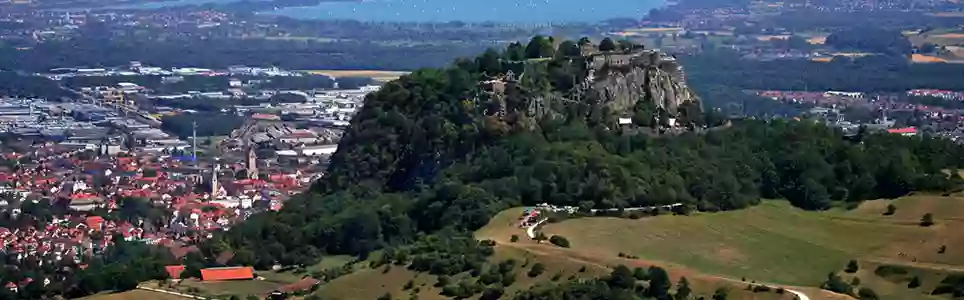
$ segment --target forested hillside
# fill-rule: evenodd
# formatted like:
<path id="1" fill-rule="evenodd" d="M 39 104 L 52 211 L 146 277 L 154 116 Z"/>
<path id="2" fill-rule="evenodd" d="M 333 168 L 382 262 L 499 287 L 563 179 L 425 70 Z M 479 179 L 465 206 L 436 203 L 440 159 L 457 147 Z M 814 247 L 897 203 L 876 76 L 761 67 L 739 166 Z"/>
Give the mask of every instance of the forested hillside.
<path id="1" fill-rule="evenodd" d="M 964 166 L 964 149 L 952 142 L 939 139 L 863 133 L 851 138 L 821 124 L 787 121 L 736 121 L 729 127 L 677 135 L 651 135 L 613 125 L 610 115 L 593 113 L 599 108 L 590 103 L 575 105 L 574 111 L 588 112 L 528 121 L 536 126 L 521 126 L 482 116 L 468 104 L 484 71 L 505 60 L 480 59 L 458 61 L 449 68 L 420 70 L 388 84 L 366 99 L 365 107 L 353 121 L 333 158 L 326 176 L 314 185 L 311 191 L 289 201 L 280 212 L 257 215 L 219 238 L 207 252 L 228 249 L 238 252 L 234 262 L 266 268 L 276 263 L 287 265 L 308 264 L 326 254 L 356 254 L 365 257 L 373 250 L 387 247 L 396 248 L 418 241 L 429 246 L 413 247 L 424 254 L 428 248 L 446 249 L 447 242 L 425 238 L 444 229 L 465 232 L 480 228 L 499 211 L 514 206 L 544 203 L 592 208 L 609 208 L 684 202 L 689 208 L 710 211 L 742 209 L 768 198 L 786 198 L 800 208 L 818 210 L 881 197 L 897 197 L 916 190 L 946 191 L 956 186 L 961 179 L 944 171 Z M 390 257 L 404 265 L 410 258 L 448 273 L 473 269 L 473 264 L 453 261 L 461 256 L 446 252 L 438 255 Z M 643 125 L 653 108 L 640 98 L 635 124 Z M 561 60 L 539 56 L 548 51 L 525 51 L 540 59 Z M 540 294 L 529 294 L 528 299 L 541 299 Z"/>

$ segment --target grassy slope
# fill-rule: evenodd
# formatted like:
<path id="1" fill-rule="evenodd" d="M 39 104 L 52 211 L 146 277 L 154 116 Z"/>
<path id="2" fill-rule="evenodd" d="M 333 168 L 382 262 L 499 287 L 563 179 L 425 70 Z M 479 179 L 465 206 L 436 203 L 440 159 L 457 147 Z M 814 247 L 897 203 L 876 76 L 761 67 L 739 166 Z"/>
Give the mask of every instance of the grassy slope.
<path id="1" fill-rule="evenodd" d="M 667 269 L 675 282 L 682 275 L 689 279 L 698 295 L 710 295 L 718 286 L 731 289 L 731 299 L 792 299 L 789 295 L 780 296 L 774 293 L 754 293 L 744 290 L 747 285 L 741 278 L 777 283 L 804 292 L 812 299 L 851 299 L 816 289 L 829 272 L 840 271 L 850 259 L 858 259 L 862 268 L 855 274 L 841 273 L 848 282 L 854 276 L 860 277 L 863 286 L 872 288 L 887 299 L 941 299 L 925 295 L 944 277 L 948 269 L 964 271 L 964 233 L 951 229 L 964 223 L 964 197 L 914 196 L 890 201 L 870 201 L 851 211 L 808 212 L 791 207 L 785 202 L 771 201 L 747 210 L 689 216 L 662 216 L 637 220 L 610 218 L 582 218 L 547 225 L 543 230 L 548 235 L 558 234 L 568 237 L 573 248 L 567 249 L 529 241 L 522 230 L 514 226 L 521 209 L 508 210 L 494 217 L 487 226 L 475 233 L 478 238 L 498 241 L 495 261 L 511 257 L 521 261 L 542 262 L 549 270 L 537 278 L 527 278 L 520 269 L 517 283 L 507 290 L 508 295 L 538 284 L 552 284 L 551 276 L 559 272 L 564 280 L 569 277 L 590 278 L 605 274 L 615 265 L 623 264 L 635 267 L 661 266 Z M 443 299 L 433 285 L 437 278 L 424 274 L 418 275 L 397 266 L 385 273 L 380 270 L 363 270 L 336 280 L 323 288 L 320 294 L 338 299 L 371 299 L 388 292 L 396 298 L 406 299 L 409 293 L 401 288 L 410 279 L 420 288 L 419 299 Z M 872 271 L 881 263 L 903 265 L 923 279 L 922 288 L 906 289 L 907 278 L 886 278 L 875 275 Z M 933 213 L 938 224 L 921 228 L 918 223 L 923 213 Z M 882 215 L 889 203 L 897 205 L 897 214 L 890 216 Z M 617 256 L 620 251 L 641 259 L 624 259 Z M 948 248 L 944 254 L 936 253 L 941 244 Z M 512 234 L 522 238 L 516 243 L 510 242 Z M 576 270 L 586 265 L 588 271 L 582 274 Z"/>
<path id="2" fill-rule="evenodd" d="M 638 220 L 607 218 L 584 218 L 547 225 L 544 229 L 547 235 L 560 234 L 567 237 L 580 256 L 611 257 L 622 251 L 653 263 L 683 270 L 732 278 L 745 278 L 802 286 L 817 286 L 831 271 L 839 271 L 849 259 L 858 259 L 867 264 L 883 261 L 920 267 L 927 276 L 924 287 L 916 291 L 909 291 L 869 273 L 858 275 L 865 284 L 894 299 L 913 299 L 907 296 L 921 297 L 946 271 L 935 269 L 964 266 L 964 233 L 950 229 L 960 225 L 964 219 L 958 218 L 964 211 L 964 198 L 948 197 L 914 196 L 893 201 L 871 201 L 852 211 L 808 212 L 796 209 L 783 202 L 768 202 L 748 210 L 711 214 L 699 214 L 691 217 L 663 216 Z M 937 225 L 925 228 L 918 225 L 921 215 L 929 212 L 934 214 Z M 881 215 L 888 203 L 893 203 L 899 208 L 894 216 Z M 938 254 L 937 250 L 942 244 L 947 246 L 946 254 Z"/>

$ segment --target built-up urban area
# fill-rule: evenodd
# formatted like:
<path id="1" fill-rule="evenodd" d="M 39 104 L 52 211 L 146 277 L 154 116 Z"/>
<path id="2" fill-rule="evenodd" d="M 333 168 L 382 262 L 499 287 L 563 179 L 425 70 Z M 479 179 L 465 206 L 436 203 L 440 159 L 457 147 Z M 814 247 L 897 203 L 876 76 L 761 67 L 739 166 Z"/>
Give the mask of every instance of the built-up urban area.
<path id="1" fill-rule="evenodd" d="M 59 69 L 38 75 L 62 82 L 82 77 L 109 85 L 83 85 L 78 81 L 65 84 L 64 88 L 76 96 L 57 99 L 3 98 L 0 102 L 0 191 L 4 192 L 0 230 L 1 252 L 17 262 L 39 261 L 54 264 L 70 261 L 83 269 L 89 258 L 102 252 L 119 239 L 165 247 L 176 260 L 198 249 L 195 244 L 259 212 L 280 209 L 288 198 L 304 189 L 322 174 L 328 157 L 335 152 L 343 130 L 362 104 L 364 96 L 380 87 L 366 84 L 352 89 L 339 89 L 339 79 L 325 75 L 236 66 L 226 70 L 194 68 L 161 69 L 132 62 L 129 67 L 108 69 Z M 219 80 L 228 83 L 225 90 L 168 92 L 118 80 L 131 76 L 155 76 L 160 86 L 195 80 Z M 327 88 L 277 90 L 259 86 L 286 77 L 312 77 L 332 84 Z M 212 111 L 184 108 L 186 103 L 213 103 L 221 103 Z M 231 126 L 225 135 L 211 136 L 211 129 L 203 126 Z M 30 281 L 1 283 L 11 290 L 25 287 Z M 59 278 L 27 278 L 47 283 Z M 262 79 L 238 80 L 257 76 Z"/>

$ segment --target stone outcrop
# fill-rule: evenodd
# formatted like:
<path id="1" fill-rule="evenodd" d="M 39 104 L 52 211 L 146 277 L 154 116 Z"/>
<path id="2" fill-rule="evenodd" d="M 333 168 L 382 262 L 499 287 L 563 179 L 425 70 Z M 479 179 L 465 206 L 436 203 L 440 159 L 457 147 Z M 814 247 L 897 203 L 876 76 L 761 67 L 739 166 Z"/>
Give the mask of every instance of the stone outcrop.
<path id="1" fill-rule="evenodd" d="M 586 88 L 583 92 L 587 99 L 596 99 L 613 110 L 619 112 L 630 111 L 638 101 L 651 101 L 657 108 L 661 108 L 673 116 L 679 115 L 677 110 L 683 103 L 692 102 L 699 104 L 700 100 L 686 84 L 684 71 L 674 58 L 655 50 L 644 50 L 640 49 L 627 53 L 612 54 L 604 53 L 594 54 L 589 62 Z"/>
<path id="2" fill-rule="evenodd" d="M 582 70 L 581 74 L 573 74 L 575 87 L 567 91 L 541 91 L 531 88 L 525 88 L 526 84 L 521 82 L 520 78 L 524 78 L 529 71 L 522 72 L 517 76 L 510 71 L 490 80 L 480 82 L 481 93 L 474 102 L 483 106 L 486 115 L 504 118 L 520 114 L 531 116 L 558 115 L 565 113 L 559 107 L 575 103 L 605 106 L 620 118 L 633 116 L 635 105 L 640 101 L 648 101 L 665 113 L 665 118 L 674 119 L 680 117 L 682 113 L 679 108 L 689 102 L 696 105 L 691 107 L 701 108 L 699 97 L 686 85 L 683 69 L 674 58 L 658 51 L 639 48 L 607 52 L 593 51 L 584 46 L 580 56 L 567 58 L 573 70 Z M 519 62 L 527 68 L 545 67 L 538 61 Z"/>

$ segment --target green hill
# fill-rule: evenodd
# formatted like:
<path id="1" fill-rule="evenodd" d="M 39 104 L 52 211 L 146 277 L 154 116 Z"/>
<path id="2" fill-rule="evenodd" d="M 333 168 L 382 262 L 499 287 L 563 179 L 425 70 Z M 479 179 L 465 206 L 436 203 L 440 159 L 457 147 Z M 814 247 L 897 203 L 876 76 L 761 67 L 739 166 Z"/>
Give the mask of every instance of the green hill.
<path id="1" fill-rule="evenodd" d="M 696 210 L 721 213 L 694 216 L 687 234 L 707 239 L 684 252 L 656 245 L 674 239 L 650 237 L 654 243 L 625 249 L 642 257 L 649 251 L 714 273 L 736 274 L 720 257 L 742 262 L 755 270 L 772 260 L 799 267 L 836 265 L 864 244 L 860 240 L 848 241 L 831 236 L 833 223 L 812 220 L 800 210 L 785 216 L 821 229 L 783 233 L 756 230 L 717 253 L 708 249 L 731 240 L 706 233 L 705 229 L 754 230 L 754 226 L 726 225 L 726 218 L 774 208 L 770 202 L 755 208 L 762 198 L 781 198 L 802 209 L 823 210 L 838 206 L 855 206 L 863 200 L 899 197 L 918 190 L 946 193 L 959 186 L 962 178 L 945 174 L 944 169 L 964 166 L 964 148 L 948 140 L 862 132 L 852 138 L 825 126 L 808 122 L 741 120 L 727 124 L 711 114 L 699 115 L 699 101 L 680 79 L 678 66 L 665 55 L 629 44 L 604 41 L 598 47 L 586 41 L 562 42 L 536 36 L 528 45 L 512 44 L 503 52 L 491 50 L 474 59 L 458 60 L 449 68 L 419 70 L 389 83 L 366 98 L 365 105 L 346 132 L 324 178 L 315 183 L 311 191 L 288 201 L 280 212 L 256 215 L 213 241 L 209 249 L 238 251 L 233 262 L 265 269 L 275 265 L 311 265 L 324 255 L 350 255 L 369 260 L 373 269 L 389 266 L 456 279 L 439 286 L 445 295 L 462 298 L 508 291 L 492 279 L 510 277 L 493 262 L 506 242 L 478 241 L 471 234 L 491 223 L 492 218 L 508 208 L 541 203 L 575 206 L 583 210 L 682 203 L 680 214 Z M 553 288 L 520 291 L 519 299 L 548 299 L 574 291 L 609 299 L 665 298 L 676 292 L 663 289 L 664 269 L 650 269 L 656 278 L 637 290 L 619 263 L 648 268 L 633 260 L 596 262 L 614 273 L 587 281 L 563 280 Z M 598 249 L 573 250 L 582 262 L 616 255 L 603 237 L 580 237 L 573 231 L 575 248 L 595 244 Z M 758 274 L 780 282 L 811 283 L 809 274 L 785 275 L 794 271 L 775 268 Z M 813 251 L 829 255 L 810 263 L 792 261 L 789 256 Z M 811 244 L 792 235 L 819 234 Z M 541 246 L 523 249 L 534 254 L 547 250 Z M 765 256 L 756 262 L 750 248 Z M 620 238 L 627 239 L 638 233 L 628 231 Z M 785 249 L 781 242 L 801 249 Z"/>

